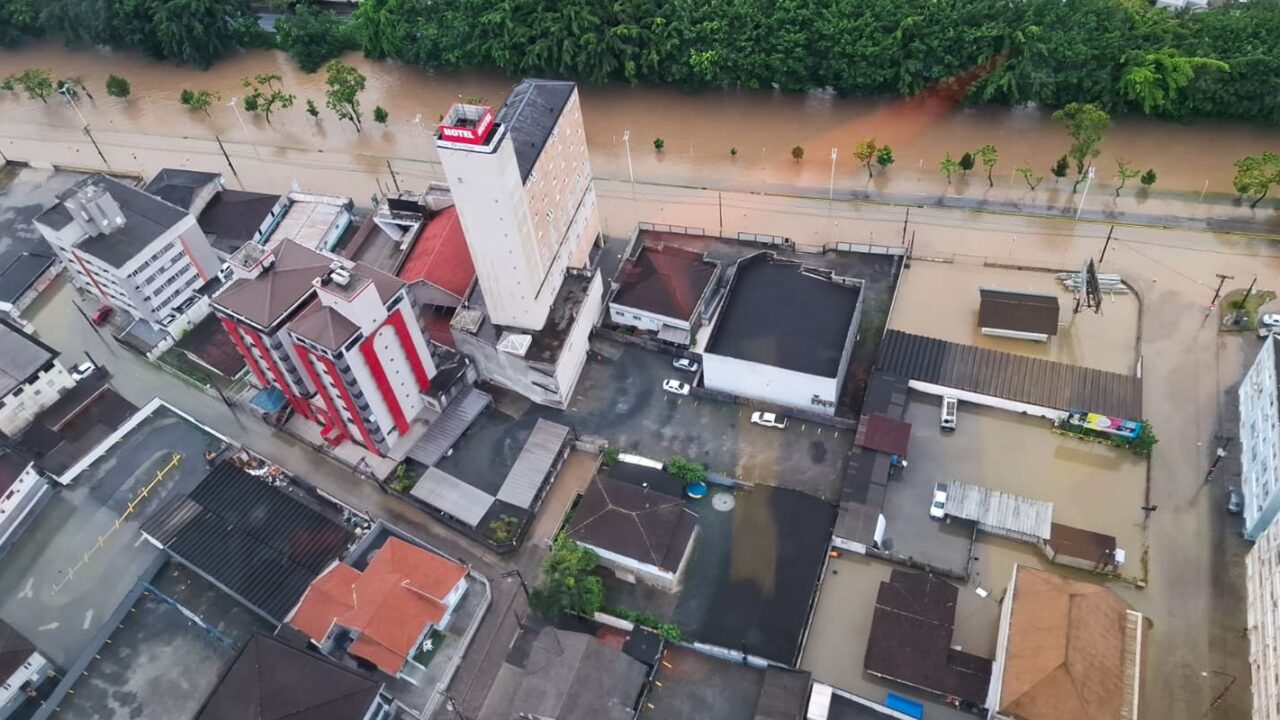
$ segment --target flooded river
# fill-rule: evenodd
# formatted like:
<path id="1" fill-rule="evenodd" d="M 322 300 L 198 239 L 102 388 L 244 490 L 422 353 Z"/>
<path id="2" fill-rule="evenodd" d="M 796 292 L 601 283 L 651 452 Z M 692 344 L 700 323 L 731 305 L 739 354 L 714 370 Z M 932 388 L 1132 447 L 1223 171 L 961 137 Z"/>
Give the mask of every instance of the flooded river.
<path id="1" fill-rule="evenodd" d="M 1012 174 L 1015 166 L 1026 163 L 1047 176 L 1049 166 L 1069 146 L 1066 134 L 1040 108 L 956 107 L 940 99 L 844 99 L 822 93 L 786 94 L 764 91 L 713 90 L 696 93 L 619 85 L 581 88 L 594 169 L 599 177 L 628 178 L 623 131 L 630 130 L 631 157 L 636 180 L 703 186 L 826 188 L 831 176 L 830 148 L 838 148 L 835 187 L 862 189 L 867 177 L 851 152 L 857 141 L 870 136 L 893 147 L 898 161 L 882 182 L 938 184 L 937 162 L 948 150 L 956 156 L 990 142 L 999 148 L 1001 160 L 994 172 L 998 188 L 1022 185 Z M 430 130 L 453 101 L 477 97 L 499 105 L 515 79 L 500 74 L 475 72 L 430 73 L 389 61 L 372 62 L 354 53 L 345 58 L 369 77 L 363 100 L 367 126 L 361 135 L 323 109 L 323 73 L 303 74 L 282 52 L 240 51 L 207 72 L 148 60 L 135 53 L 66 49 L 48 42 L 0 54 L 0 77 L 30 67 L 44 67 L 60 77 L 81 76 L 95 100 L 82 99 L 80 110 L 95 129 L 207 138 L 216 133 L 226 140 L 276 146 L 435 161 Z M 1118 119 L 1104 142 L 1099 181 L 1112 175 L 1117 154 L 1141 168 L 1153 167 L 1159 175 L 1158 189 L 1231 193 L 1232 160 L 1246 154 L 1280 149 L 1280 130 L 1226 122 L 1205 122 L 1183 125 L 1133 118 Z M 226 106 L 231 97 L 242 96 L 241 77 L 266 72 L 281 73 L 287 91 L 299 96 L 294 107 L 274 115 L 272 124 Z M 0 93 L 0 124 L 76 127 L 75 113 L 59 99 L 44 105 L 18 95 Z M 207 118 L 181 107 L 176 99 L 183 88 L 214 90 L 223 97 Z M 102 85 L 109 72 L 129 79 L 134 97 L 124 102 L 107 97 Z M 385 106 L 391 116 L 385 128 L 370 119 L 374 105 Z M 322 108 L 322 121 L 313 123 L 303 109 L 308 98 Z M 807 151 L 802 162 L 791 159 L 791 148 L 798 145 Z M 653 138 L 665 139 L 665 152 L 654 152 Z"/>

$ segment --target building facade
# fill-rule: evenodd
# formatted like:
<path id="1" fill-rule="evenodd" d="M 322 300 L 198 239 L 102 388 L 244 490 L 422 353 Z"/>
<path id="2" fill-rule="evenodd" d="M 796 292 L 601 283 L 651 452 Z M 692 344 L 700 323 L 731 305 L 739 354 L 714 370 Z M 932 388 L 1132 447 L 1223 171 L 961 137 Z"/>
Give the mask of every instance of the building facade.
<path id="1" fill-rule="evenodd" d="M 159 198 L 100 174 L 83 180 L 59 195 L 59 203 L 35 218 L 36 227 L 54 249 L 73 282 L 82 292 L 100 297 L 102 302 L 155 325 L 166 325 L 193 290 L 217 274 L 221 261 L 191 214 Z"/>
<path id="2" fill-rule="evenodd" d="M 1260 535 L 1246 557 L 1247 629 L 1250 644 L 1249 659 L 1252 672 L 1253 720 L 1280 720 L 1280 529 L 1272 525 Z"/>
<path id="3" fill-rule="evenodd" d="M 1276 335 L 1271 335 L 1266 340 L 1238 389 L 1240 420 L 1241 486 L 1244 497 L 1244 536 L 1248 539 L 1258 539 L 1280 511 L 1280 352 Z"/>
<path id="4" fill-rule="evenodd" d="M 408 284 L 362 263 L 350 263 L 287 241 L 277 246 L 279 253 L 255 244 L 245 245 L 229 262 L 234 278 L 214 300 L 215 312 L 248 365 L 254 384 L 280 392 L 295 413 L 320 425 L 322 438 L 334 445 L 350 440 L 379 455 L 386 455 L 409 431 L 411 422 L 434 400 L 436 410 L 444 404 L 431 382 L 437 368 L 416 319 Z"/>
<path id="5" fill-rule="evenodd" d="M 0 320 L 0 433 L 14 438 L 31 423 L 39 413 L 50 406 L 76 384 L 59 360 L 57 351 L 6 320 Z"/>
<path id="6" fill-rule="evenodd" d="M 519 83 L 496 114 L 488 105 L 454 104 L 438 131 L 436 141 L 478 281 L 458 310 L 451 325 L 455 346 L 475 361 L 480 376 L 546 405 L 566 405 L 586 359 L 586 338 L 603 309 L 603 285 L 591 261 L 601 231 L 577 88 L 572 82 L 525 80 Z"/>

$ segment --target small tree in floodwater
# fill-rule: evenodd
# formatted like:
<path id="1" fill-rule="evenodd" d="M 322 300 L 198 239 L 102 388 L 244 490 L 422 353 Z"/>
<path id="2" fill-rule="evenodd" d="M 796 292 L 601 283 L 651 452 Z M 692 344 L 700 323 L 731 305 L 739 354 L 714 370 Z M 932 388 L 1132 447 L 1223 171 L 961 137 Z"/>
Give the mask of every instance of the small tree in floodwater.
<path id="1" fill-rule="evenodd" d="M 1051 173 L 1055 178 L 1055 180 L 1065 178 L 1069 172 L 1070 164 L 1068 157 L 1064 155 L 1062 155 L 1051 168 Z"/>
<path id="2" fill-rule="evenodd" d="M 805 149 L 801 146 L 794 146 L 791 151 L 791 155 L 796 162 L 800 162 L 803 158 L 805 154 Z"/>
<path id="3" fill-rule="evenodd" d="M 887 145 L 877 148 L 875 161 L 877 165 L 883 171 L 893 164 L 895 160 L 891 147 Z"/>
<path id="4" fill-rule="evenodd" d="M 373 111 L 373 117 L 374 121 L 380 124 L 385 125 L 388 119 L 388 111 L 378 104 Z"/>
<path id="5" fill-rule="evenodd" d="M 220 95 L 214 91 L 206 90 L 197 90 L 183 89 L 180 94 L 180 103 L 185 106 L 194 111 L 203 112 L 207 117 L 211 117 L 209 110 L 212 103 L 220 99 Z"/>
<path id="6" fill-rule="evenodd" d="M 55 91 L 53 76 L 48 71 L 37 68 L 28 68 L 13 78 L 14 83 L 24 91 L 25 91 L 30 99 L 39 99 L 43 103 L 47 103 L 48 99 Z"/>
<path id="7" fill-rule="evenodd" d="M 854 147 L 854 154 L 867 170 L 869 179 L 873 177 L 872 162 L 877 158 L 878 147 L 874 138 L 869 138 L 861 141 Z"/>
<path id="8" fill-rule="evenodd" d="M 939 170 L 946 178 L 948 187 L 952 181 L 953 173 L 960 170 L 960 164 L 955 160 L 950 152 L 946 152 L 944 159 L 939 163 Z"/>
<path id="9" fill-rule="evenodd" d="M 1120 181 L 1115 191 L 1115 197 L 1118 197 L 1128 181 L 1138 177 L 1142 172 L 1131 168 L 1129 161 L 1123 158 L 1116 158 L 1117 169 L 1116 174 L 1116 178 Z"/>
<path id="10" fill-rule="evenodd" d="M 326 106 L 337 115 L 340 120 L 346 120 L 352 123 L 359 134 L 361 130 L 363 117 L 358 96 L 365 89 L 366 77 L 355 68 L 338 60 L 331 60 L 326 66 Z"/>
<path id="11" fill-rule="evenodd" d="M 1151 187 L 1157 182 L 1157 173 L 1153 169 L 1149 169 L 1144 172 L 1140 178 L 1140 182 L 1144 187 L 1149 189 Z"/>
<path id="12" fill-rule="evenodd" d="M 306 111 L 309 116 L 318 121 L 319 117 L 319 112 L 318 108 L 312 99 L 306 99 Z"/>
<path id="13" fill-rule="evenodd" d="M 993 145 L 987 144 L 975 152 L 976 156 L 986 170 L 986 174 L 990 188 L 994 185 L 992 176 L 994 167 L 998 162 L 999 157 L 997 148 Z"/>
<path id="14" fill-rule="evenodd" d="M 962 173 L 962 177 L 967 177 L 967 173 L 975 167 L 975 160 L 973 155 L 969 152 L 964 152 L 960 158 L 957 164 Z"/>
<path id="15" fill-rule="evenodd" d="M 105 82 L 106 90 L 109 96 L 121 99 L 127 99 L 131 93 L 131 86 L 128 80 L 115 74 L 110 74 Z"/>
<path id="16" fill-rule="evenodd" d="M 1032 192 L 1036 190 L 1038 186 L 1044 179 L 1043 175 L 1035 176 L 1032 167 L 1023 165 L 1016 168 L 1016 172 L 1022 177 Z"/>
<path id="17" fill-rule="evenodd" d="M 661 137 L 656 137 L 653 141 L 653 146 L 656 152 L 662 152 L 665 147 L 665 140 Z"/>

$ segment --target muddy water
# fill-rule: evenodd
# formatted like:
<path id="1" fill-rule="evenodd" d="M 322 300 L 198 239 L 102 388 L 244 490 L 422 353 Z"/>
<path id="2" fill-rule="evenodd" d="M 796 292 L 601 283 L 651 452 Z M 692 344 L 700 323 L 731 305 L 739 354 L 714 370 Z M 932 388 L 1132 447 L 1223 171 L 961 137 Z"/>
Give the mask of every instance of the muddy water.
<path id="1" fill-rule="evenodd" d="M 898 163 L 888 172 L 893 183 L 936 182 L 938 160 L 947 150 L 956 155 L 987 143 L 998 146 L 1002 159 L 996 170 L 997 187 L 1022 183 L 1011 176 L 1014 166 L 1025 162 L 1044 174 L 1069 141 L 1043 110 L 993 107 L 961 108 L 933 99 L 845 99 L 819 93 L 801 95 L 726 90 L 687 94 L 671 88 L 583 87 L 583 103 L 595 170 L 600 177 L 628 177 L 623 131 L 631 130 L 631 154 L 636 180 L 702 185 L 772 183 L 825 189 L 831 174 L 830 148 L 838 148 L 836 186 L 861 187 L 866 175 L 851 154 L 856 141 L 869 136 L 894 147 Z M 391 118 L 384 128 L 371 120 L 361 135 L 323 109 L 323 74 L 301 74 L 281 52 L 241 51 L 207 72 L 150 61 L 134 53 L 65 49 L 52 42 L 0 53 L 0 76 L 38 65 L 60 76 L 81 76 L 96 99 L 82 102 L 83 115 L 96 128 L 204 138 L 216 132 L 225 139 L 248 140 L 261 144 L 430 160 L 437 159 L 428 133 L 453 101 L 477 96 L 498 105 L 514 80 L 499 74 L 475 72 L 429 73 L 392 62 L 371 62 L 353 53 L 346 58 L 369 77 L 363 100 L 367 117 L 375 105 L 386 106 Z M 1231 162 L 1243 154 L 1280 149 L 1280 130 L 1219 121 L 1182 125 L 1135 119 L 1118 119 L 1105 141 L 1100 161 L 1104 176 L 1112 175 L 1114 156 L 1121 154 L 1140 168 L 1155 167 L 1163 189 L 1230 192 Z M 240 78 L 262 72 L 281 73 L 288 91 L 299 95 L 297 105 L 274 116 L 271 124 L 242 112 L 244 126 L 225 102 L 244 93 Z M 63 102 L 40 103 L 0 92 L 0 121 L 73 126 L 77 118 Z M 180 106 L 176 98 L 183 87 L 215 90 L 224 98 L 207 119 Z M 102 83 L 110 72 L 130 79 L 135 96 L 125 103 L 107 97 Z M 322 107 L 322 121 L 313 124 L 303 110 L 307 97 Z M 798 145 L 807 151 L 802 163 L 791 159 L 791 148 Z M 653 138 L 665 138 L 665 152 L 654 152 Z"/>

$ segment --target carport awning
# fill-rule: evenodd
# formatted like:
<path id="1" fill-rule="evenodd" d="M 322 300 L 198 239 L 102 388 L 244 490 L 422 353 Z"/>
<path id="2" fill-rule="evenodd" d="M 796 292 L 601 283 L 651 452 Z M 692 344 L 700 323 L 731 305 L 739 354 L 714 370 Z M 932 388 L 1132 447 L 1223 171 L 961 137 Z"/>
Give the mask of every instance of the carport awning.
<path id="1" fill-rule="evenodd" d="M 410 492 L 413 497 L 474 527 L 478 525 L 493 503 L 494 497 L 433 466 L 425 472 Z"/>
<path id="2" fill-rule="evenodd" d="M 854 441 L 858 446 L 893 455 L 906 456 L 911 428 L 911 424 L 883 415 L 863 415 L 860 420 Z"/>
<path id="3" fill-rule="evenodd" d="M 1016 495 L 980 486 L 957 482 L 948 483 L 947 497 L 944 510 L 947 515 L 976 522 L 982 531 L 1029 542 L 1049 539 L 1052 534 L 1052 503 Z"/>
<path id="4" fill-rule="evenodd" d="M 530 508 L 547 475 L 557 458 L 569 433 L 569 427 L 543 419 L 539 419 L 499 490 L 497 498 L 518 507 Z"/>

